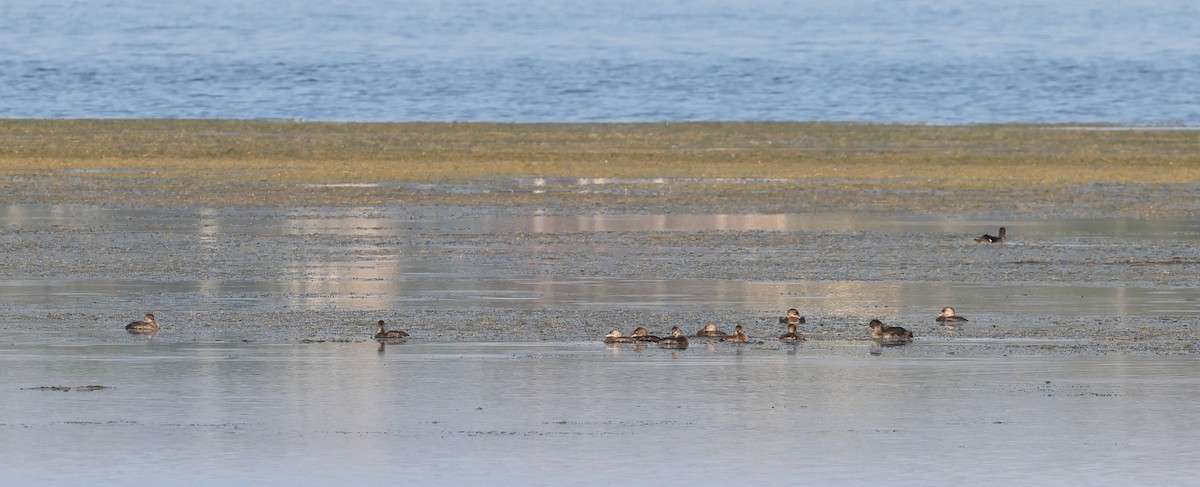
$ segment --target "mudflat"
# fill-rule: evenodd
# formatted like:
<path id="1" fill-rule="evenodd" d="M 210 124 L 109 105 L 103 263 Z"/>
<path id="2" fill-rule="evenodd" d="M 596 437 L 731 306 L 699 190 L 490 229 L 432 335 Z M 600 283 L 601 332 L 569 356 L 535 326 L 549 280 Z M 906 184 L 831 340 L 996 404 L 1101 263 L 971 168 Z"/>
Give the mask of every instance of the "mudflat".
<path id="1" fill-rule="evenodd" d="M 341 123 L 196 120 L 0 120 L 0 203 L 29 203 L 150 206 L 154 207 L 448 205 L 519 211 L 641 213 L 919 212 L 924 213 L 1165 217 L 1195 217 L 1200 176 L 1200 132 L 1192 129 L 1041 125 L 928 126 L 827 123 L 635 123 L 631 124 Z M 522 191 L 529 178 L 613 179 L 603 191 Z"/>

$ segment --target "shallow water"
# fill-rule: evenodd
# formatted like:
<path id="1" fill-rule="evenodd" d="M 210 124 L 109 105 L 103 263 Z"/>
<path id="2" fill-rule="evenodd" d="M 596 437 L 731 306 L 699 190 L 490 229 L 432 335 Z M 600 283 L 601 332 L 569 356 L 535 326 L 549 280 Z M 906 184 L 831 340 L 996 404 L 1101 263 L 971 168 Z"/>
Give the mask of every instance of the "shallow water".
<path id="1" fill-rule="evenodd" d="M 1200 123 L 1200 58 L 1195 51 L 1197 6 L 1189 0 L 1141 2 L 1062 0 L 1050 2 L 907 0 L 697 2 L 686 0 L 586 2 L 582 1 L 378 0 L 317 1 L 91 2 L 64 0 L 6 1 L 0 27 L 0 117 L 69 118 L 250 118 L 369 121 L 556 121 L 801 120 L 943 123 L 1020 122 Z"/>
<path id="2" fill-rule="evenodd" d="M 1200 266 L 1200 224 L 1191 220 L 1093 219 L 979 221 L 924 215 L 881 217 L 819 214 L 431 216 L 414 214 L 399 208 L 258 210 L 101 209 L 89 207 L 12 205 L 0 212 L 0 239 L 9 244 L 7 280 L 0 282 L 0 294 L 10 308 L 62 313 L 84 307 L 120 309 L 134 299 L 140 308 L 198 313 L 234 310 L 265 312 L 328 307 L 385 312 L 399 307 L 429 310 L 506 310 L 701 309 L 755 312 L 799 307 L 807 313 L 829 313 L 835 321 L 850 315 L 921 316 L 951 303 L 961 310 L 1011 319 L 1053 319 L 1083 316 L 1200 316 L 1200 292 L 1191 278 Z M 997 246 L 974 244 L 973 237 L 1002 225 L 1010 227 L 1010 242 Z M 148 241 L 157 258 L 140 259 Z M 99 247 L 109 252 L 82 252 Z"/>
<path id="3" fill-rule="evenodd" d="M 378 350 L 375 343 L 284 345 L 148 343 L 0 346 L 0 387 L 10 399 L 0 403 L 0 446 L 7 452 L 0 464 L 7 482 L 17 485 L 163 484 L 378 485 L 410 482 L 424 485 L 701 484 L 712 485 L 805 483 L 851 485 L 1048 484 L 1161 484 L 1198 474 L 1189 446 L 1200 441 L 1200 419 L 1194 399 L 1200 391 L 1196 357 L 912 357 L 886 348 L 874 355 L 865 343 L 694 347 L 680 352 L 586 343 L 404 343 Z M 102 390 L 43 391 L 38 387 L 104 385 Z"/>
<path id="4" fill-rule="evenodd" d="M 795 483 L 854 485 L 1167 483 L 1199 474 L 1187 447 L 1198 440 L 1194 341 L 1200 338 L 1200 296 L 1193 281 L 1200 256 L 1196 222 L 1134 219 L 972 221 L 915 214 L 892 218 L 843 215 L 499 215 L 459 208 L 145 209 L 23 205 L 0 208 L 0 369 L 1 473 L 13 485 L 182 484 L 197 485 L 569 484 L 730 485 Z M 696 340 L 683 352 L 599 344 L 601 333 L 642 323 L 660 334 L 674 324 L 689 331 L 706 321 L 745 325 L 755 341 L 741 346 Z M 865 322 L 877 317 L 915 329 L 917 340 L 902 347 L 880 347 L 866 338 Z M 794 305 L 808 314 L 807 342 L 791 347 L 776 342 L 779 312 Z M 415 335 L 406 343 L 380 346 L 368 340 L 371 322 L 384 318 Z M 152 339 L 125 334 L 123 324 L 153 311 L 165 327 Z M 944 329 L 931 319 L 948 302 L 973 321 L 957 329 Z M 998 246 L 974 244 L 971 237 L 1007 224 L 1012 241 Z"/>

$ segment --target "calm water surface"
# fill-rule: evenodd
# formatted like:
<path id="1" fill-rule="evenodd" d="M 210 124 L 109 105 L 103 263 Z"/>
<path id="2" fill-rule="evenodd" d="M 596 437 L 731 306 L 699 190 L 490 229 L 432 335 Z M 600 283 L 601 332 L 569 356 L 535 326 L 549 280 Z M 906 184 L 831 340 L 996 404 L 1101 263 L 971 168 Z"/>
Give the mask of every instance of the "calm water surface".
<path id="1" fill-rule="evenodd" d="M 747 1 L 411 0 L 154 2 L 150 1 L 5 0 L 0 7 L 0 117 L 77 117 L 260 118 L 371 121 L 546 121 L 837 120 L 876 122 L 1108 122 L 1121 124 L 1200 123 L 1199 7 L 1192 0 L 1043 2 L 924 0 L 751 0 Z"/>
<path id="2" fill-rule="evenodd" d="M 928 337 L 900 349 L 873 347 L 864 339 L 813 340 L 797 346 L 700 344 L 681 352 L 565 341 L 490 343 L 414 340 L 381 348 L 373 342 L 295 344 L 308 333 L 263 335 L 257 323 L 188 323 L 187 313 L 228 317 L 391 309 L 632 310 L 632 314 L 693 307 L 750 313 L 793 305 L 843 317 L 885 308 L 928 318 L 946 301 L 977 312 L 971 318 L 1034 328 L 1081 313 L 1146 318 L 1175 317 L 1184 331 L 1200 312 L 1200 296 L 1192 286 L 1077 281 L 1050 283 L 885 280 L 667 279 L 549 276 L 487 268 L 489 240 L 518 233 L 565 237 L 588 253 L 599 236 L 760 232 L 806 235 L 872 235 L 862 249 L 884 251 L 898 240 L 924 242 L 930 234 L 963 239 L 984 223 L 920 216 L 896 219 L 826 215 L 422 216 L 387 208 L 278 210 L 124 209 L 37 205 L 3 207 L 0 223 L 8 279 L 0 282 L 0 392 L 0 474 L 12 485 L 328 485 L 332 484 L 513 485 L 747 485 L 796 483 L 855 485 L 1161 484 L 1200 475 L 1191 446 L 1200 442 L 1196 356 L 972 354 L 996 339 Z M 1021 238 L 1000 248 L 1016 259 L 1059 251 L 1146 255 L 1147 249 L 1195 262 L 1200 226 L 1185 220 L 1042 220 L 1009 223 Z M 215 270 L 232 269 L 236 277 L 154 276 L 156 260 L 144 259 L 141 245 L 168 245 L 190 260 L 213 253 Z M 139 340 L 91 314 L 145 308 L 177 318 L 154 340 Z M 1069 340 L 1043 337 L 1001 340 L 1033 350 L 1069 346 Z M 379 251 L 380 241 L 404 240 L 401 252 Z M 931 252 L 960 255 L 954 243 Z M 879 264 L 899 268 L 910 264 L 900 259 Z M 180 261 L 189 273 L 208 268 Z M 130 241 L 138 258 L 123 257 Z"/>
<path id="3" fill-rule="evenodd" d="M 0 470 L 13 485 L 132 485 L 253 483 L 259 485 L 395 484 L 586 485 L 729 485 L 805 483 L 851 485 L 1051 484 L 1123 485 L 1172 483 L 1200 473 L 1192 458 L 1200 438 L 1196 357 L 922 358 L 869 354 L 866 345 L 844 345 L 832 352 L 799 347 L 695 347 L 681 353 L 569 343 L 409 343 L 378 350 L 373 343 L 290 345 L 172 345 L 151 343 L 0 346 L 0 387 L 9 399 L 0 403 Z M 38 387 L 104 385 L 106 390 L 61 392 Z"/>
<path id="4" fill-rule="evenodd" d="M 235 276 L 205 277 L 165 269 L 166 276 L 124 277 L 120 261 L 99 257 L 88 265 L 111 269 L 118 275 L 74 275 L 14 277 L 0 283 L 0 294 L 10 306 L 60 312 L 82 307 L 115 305 L 111 300 L 135 297 L 143 307 L 201 312 L 236 309 L 268 311 L 281 308 L 337 306 L 384 311 L 402 306 L 435 310 L 486 307 L 490 309 L 652 309 L 689 307 L 751 310 L 800 308 L 851 313 L 879 305 L 918 315 L 952 302 L 961 308 L 1013 317 L 1136 316 L 1200 316 L 1200 292 L 1192 285 L 1127 282 L 1107 273 L 1110 261 L 1153 252 L 1166 262 L 1177 257 L 1188 264 L 1163 271 L 1187 274 L 1199 260 L 1200 223 L 1184 220 L 1092 219 L 981 222 L 934 216 L 890 218 L 841 215 L 606 215 L 491 217 L 419 217 L 383 209 L 245 210 L 127 210 L 72 206 L 14 205 L 0 211 L 0 237 L 13 246 L 26 247 L 38 233 L 65 232 L 62 258 L 72 260 L 81 247 L 102 248 L 122 239 L 173 242 L 187 251 L 214 255 L 213 267 L 228 267 Z M 713 279 L 655 277 L 653 272 L 620 276 L 574 276 L 578 263 L 565 263 L 564 271 L 549 276 L 523 269 L 523 259 L 539 259 L 539 244 L 516 244 L 517 263 L 503 264 L 486 256 L 496 244 L 488 236 L 526 233 L 567 236 L 712 232 L 762 232 L 852 236 L 853 250 L 821 249 L 814 263 L 835 266 L 848 258 L 852 269 L 886 267 L 900 274 L 855 274 L 847 270 L 841 278 L 805 279 L 815 268 L 799 274 L 799 278 L 752 275 Z M 1016 280 L 974 281 L 952 273 L 934 274 L 934 279 L 904 280 L 905 267 L 956 266 L 959 259 L 981 259 L 952 246 L 917 251 L 919 259 L 950 259 L 910 263 L 900 254 L 872 264 L 842 253 L 885 252 L 910 239 L 920 243 L 945 234 L 971 248 L 970 234 L 980 227 L 991 232 L 1002 223 L 1019 231 L 996 263 L 1004 265 L 1033 258 L 1049 266 L 1083 266 L 1077 281 L 1041 281 Z M 558 244 L 555 252 L 622 252 L 586 238 Z M 675 258 L 669 246 L 639 258 L 669 263 Z M 773 253 L 813 252 L 790 246 L 744 257 L 751 260 L 771 258 Z M 446 251 L 476 256 L 464 259 L 442 257 Z M 54 259 L 48 248 L 29 258 Z M 284 249 L 300 242 L 296 254 Z M 729 259 L 713 249 L 713 259 Z"/>

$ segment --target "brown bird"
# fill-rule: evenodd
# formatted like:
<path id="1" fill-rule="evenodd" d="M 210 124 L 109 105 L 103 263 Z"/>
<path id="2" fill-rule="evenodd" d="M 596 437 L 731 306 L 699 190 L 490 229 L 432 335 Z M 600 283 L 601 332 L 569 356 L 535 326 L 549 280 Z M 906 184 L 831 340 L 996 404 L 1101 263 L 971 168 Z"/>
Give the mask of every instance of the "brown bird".
<path id="1" fill-rule="evenodd" d="M 156 322 L 153 314 L 146 313 L 142 321 L 134 321 L 128 324 L 125 328 L 129 333 L 140 334 L 152 334 L 158 332 L 160 329 L 160 325 Z"/>
<path id="2" fill-rule="evenodd" d="M 380 340 L 397 340 L 406 339 L 410 336 L 408 333 L 398 330 L 385 330 L 386 324 L 383 320 L 379 320 L 377 324 L 377 332 L 374 336 L 375 339 Z"/>
<path id="3" fill-rule="evenodd" d="M 619 329 L 613 329 L 604 336 L 604 343 L 610 344 L 617 343 L 634 343 L 636 340 L 632 337 L 627 337 L 622 334 Z"/>
<path id="4" fill-rule="evenodd" d="M 880 340 L 893 341 L 911 341 L 913 337 L 912 332 L 902 327 L 886 326 L 879 320 L 873 319 L 869 325 L 872 329 L 871 338 Z"/>
<path id="5" fill-rule="evenodd" d="M 806 337 L 797 331 L 797 323 L 788 323 L 787 328 L 787 332 L 779 337 L 779 340 L 784 341 L 805 341 Z"/>
<path id="6" fill-rule="evenodd" d="M 749 337 L 743 331 L 743 327 L 740 325 L 735 325 L 735 334 L 722 337 L 721 342 L 748 343 Z"/>
<path id="7" fill-rule="evenodd" d="M 632 337 L 635 341 L 640 342 L 658 342 L 662 339 L 658 336 L 650 335 L 644 327 L 638 327 L 633 331 Z"/>
<path id="8" fill-rule="evenodd" d="M 670 336 L 663 338 L 658 342 L 660 347 L 664 348 L 681 349 L 686 349 L 688 346 L 688 339 L 680 330 L 677 325 L 671 328 L 672 336 Z"/>

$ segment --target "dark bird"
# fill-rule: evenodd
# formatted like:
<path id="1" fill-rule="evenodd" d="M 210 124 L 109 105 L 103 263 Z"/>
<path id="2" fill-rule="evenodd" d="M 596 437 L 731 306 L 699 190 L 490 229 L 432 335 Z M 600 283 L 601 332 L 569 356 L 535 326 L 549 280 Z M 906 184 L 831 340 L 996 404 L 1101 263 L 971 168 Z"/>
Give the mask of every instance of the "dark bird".
<path id="1" fill-rule="evenodd" d="M 128 324 L 125 328 L 129 333 L 142 334 L 152 334 L 158 332 L 160 329 L 160 325 L 156 322 L 153 314 L 147 313 L 144 317 L 142 321 L 134 321 Z"/>
<path id="2" fill-rule="evenodd" d="M 735 325 L 735 334 L 722 337 L 720 341 L 724 342 L 745 343 L 749 341 L 749 337 L 743 331 L 743 327 L 740 325 Z"/>
<path id="3" fill-rule="evenodd" d="M 664 348 L 681 349 L 686 349 L 688 346 L 688 339 L 680 330 L 676 325 L 671 329 L 672 335 L 661 339 L 658 343 L 660 347 Z"/>
<path id="4" fill-rule="evenodd" d="M 377 332 L 374 336 L 375 339 L 380 340 L 399 340 L 408 338 L 410 336 L 408 333 L 398 330 L 385 330 L 386 324 L 382 319 L 377 324 Z"/>
<path id="5" fill-rule="evenodd" d="M 998 232 L 998 236 L 994 236 L 987 234 L 981 236 L 974 239 L 976 243 L 1001 243 L 1005 240 L 1006 236 L 1006 231 L 1005 227 L 1000 227 Z"/>
<path id="6" fill-rule="evenodd" d="M 912 340 L 913 336 L 912 332 L 902 327 L 886 326 L 879 320 L 873 319 L 869 325 L 872 329 L 871 338 L 880 340 L 893 341 L 901 341 L 906 342 Z"/>

